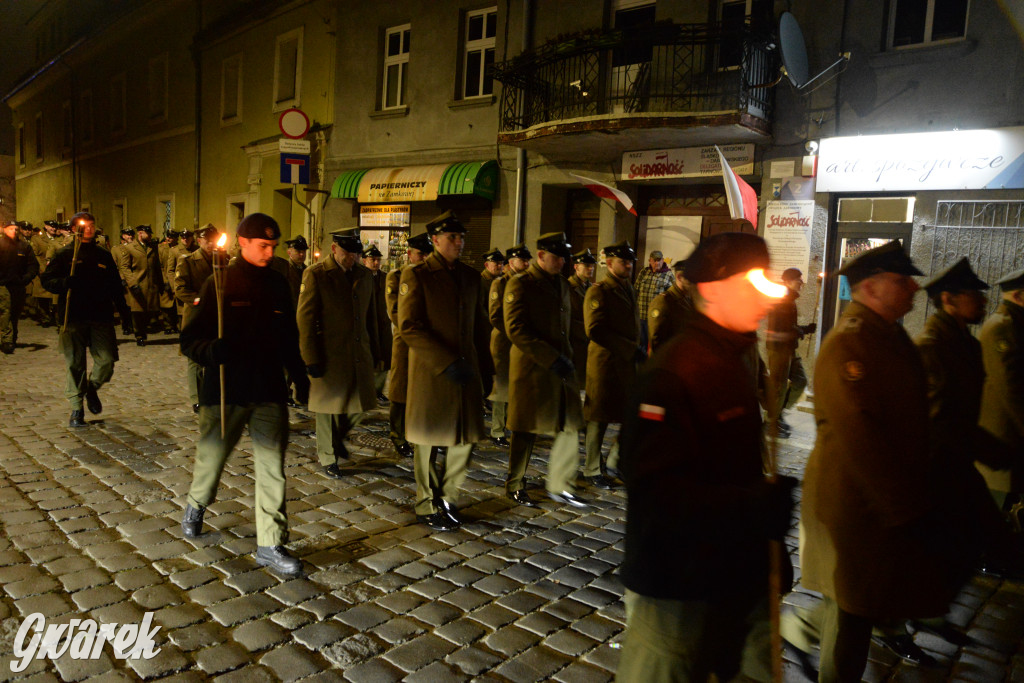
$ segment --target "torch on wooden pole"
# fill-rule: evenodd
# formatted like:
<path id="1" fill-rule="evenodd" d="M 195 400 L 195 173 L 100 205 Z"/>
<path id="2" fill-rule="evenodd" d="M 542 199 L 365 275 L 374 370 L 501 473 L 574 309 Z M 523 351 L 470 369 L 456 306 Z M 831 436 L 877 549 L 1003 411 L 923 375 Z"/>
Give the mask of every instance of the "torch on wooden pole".
<path id="1" fill-rule="evenodd" d="M 81 242 L 81 232 L 84 221 L 81 218 L 76 226 L 72 226 L 72 230 L 74 237 L 74 242 L 73 253 L 69 275 L 69 277 L 74 275 L 77 258 Z M 62 334 L 66 331 L 69 313 L 71 296 L 72 292 L 69 286 L 65 296 L 63 323 L 60 332 Z"/>
<path id="2" fill-rule="evenodd" d="M 227 264 L 227 257 L 225 249 L 227 234 L 222 233 L 215 247 L 213 257 L 213 275 L 217 307 L 218 339 L 223 339 L 224 335 L 223 306 L 223 297 L 225 274 L 224 270 Z M 226 378 L 225 367 L 222 361 L 219 365 L 220 407 L 220 424 L 222 440 L 226 438 Z"/>

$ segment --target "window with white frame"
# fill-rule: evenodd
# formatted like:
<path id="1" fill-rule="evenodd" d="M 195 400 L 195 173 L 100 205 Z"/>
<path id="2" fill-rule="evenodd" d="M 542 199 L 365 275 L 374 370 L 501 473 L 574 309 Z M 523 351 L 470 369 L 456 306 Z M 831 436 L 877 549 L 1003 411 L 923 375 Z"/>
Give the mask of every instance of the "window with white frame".
<path id="1" fill-rule="evenodd" d="M 110 84 L 110 131 L 115 134 L 122 133 L 126 130 L 126 83 L 125 74 L 121 73 L 112 78 Z"/>
<path id="2" fill-rule="evenodd" d="M 465 19 L 463 76 L 463 97 L 468 98 L 493 94 L 493 81 L 488 73 L 488 68 L 494 63 L 497 14 L 497 7 L 467 12 Z"/>
<path id="3" fill-rule="evenodd" d="M 273 110 L 278 111 L 291 107 L 299 106 L 300 102 L 303 49 L 303 31 L 301 27 L 278 36 L 276 41 L 274 83 L 274 95 Z"/>
<path id="4" fill-rule="evenodd" d="M 16 143 L 18 158 L 18 163 L 20 167 L 24 167 L 26 165 L 25 142 L 25 137 L 24 124 L 18 124 L 16 131 L 16 135 L 17 139 Z"/>
<path id="5" fill-rule="evenodd" d="M 168 95 L 168 55 L 165 53 L 157 57 L 150 59 L 148 65 L 148 117 L 151 122 L 165 121 L 167 117 Z"/>
<path id="6" fill-rule="evenodd" d="M 242 54 L 240 53 L 222 60 L 221 107 L 220 117 L 223 124 L 239 122 L 241 118 L 242 86 L 241 74 L 242 66 Z"/>
<path id="7" fill-rule="evenodd" d="M 94 129 L 93 116 L 93 96 L 91 90 L 86 90 L 81 93 L 79 110 L 77 116 L 79 122 L 80 140 L 85 144 L 93 142 Z"/>
<path id="8" fill-rule="evenodd" d="M 382 102 L 382 109 L 406 106 L 406 92 L 407 70 L 409 58 L 411 23 L 387 29 L 385 33 Z"/>
<path id="9" fill-rule="evenodd" d="M 37 162 L 42 162 L 44 157 L 43 134 L 43 123 L 42 112 L 36 113 L 35 122 L 35 158 Z"/>
<path id="10" fill-rule="evenodd" d="M 895 48 L 943 42 L 962 39 L 966 34 L 969 0 L 892 0 L 889 22 L 889 46 Z"/>

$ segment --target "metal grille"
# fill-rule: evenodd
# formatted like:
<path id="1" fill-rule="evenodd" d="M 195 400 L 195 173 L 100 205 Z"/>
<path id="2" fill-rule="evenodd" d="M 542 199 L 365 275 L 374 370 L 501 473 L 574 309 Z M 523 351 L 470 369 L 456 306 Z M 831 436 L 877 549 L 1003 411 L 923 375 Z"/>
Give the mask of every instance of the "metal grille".
<path id="1" fill-rule="evenodd" d="M 968 257 L 973 268 L 982 280 L 992 284 L 1006 274 L 1021 267 L 1024 262 L 1024 201 L 938 201 L 934 236 L 932 244 L 931 273 L 935 273 L 955 263 L 964 256 Z M 998 287 L 993 287 L 988 291 L 989 311 L 994 310 L 1000 298 Z"/>
<path id="2" fill-rule="evenodd" d="M 164 237 L 173 228 L 172 215 L 172 203 L 169 201 L 163 201 L 164 214 L 163 219 L 163 231 Z"/>

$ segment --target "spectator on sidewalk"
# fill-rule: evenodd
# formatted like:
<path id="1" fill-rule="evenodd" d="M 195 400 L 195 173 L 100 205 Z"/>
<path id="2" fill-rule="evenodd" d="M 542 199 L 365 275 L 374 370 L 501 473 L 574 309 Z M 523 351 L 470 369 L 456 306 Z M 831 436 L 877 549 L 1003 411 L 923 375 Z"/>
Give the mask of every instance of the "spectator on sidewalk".
<path id="1" fill-rule="evenodd" d="M 792 430 L 784 418 L 784 412 L 796 405 L 808 383 L 801 359 L 797 352 L 800 341 L 805 335 L 815 333 L 817 324 L 798 325 L 796 301 L 804 284 L 802 272 L 796 268 L 787 268 L 781 275 L 782 282 L 789 290 L 784 298 L 772 308 L 768 316 L 766 345 L 768 356 L 768 378 L 769 382 L 768 401 L 768 420 L 773 423 L 778 438 L 788 438 Z"/>

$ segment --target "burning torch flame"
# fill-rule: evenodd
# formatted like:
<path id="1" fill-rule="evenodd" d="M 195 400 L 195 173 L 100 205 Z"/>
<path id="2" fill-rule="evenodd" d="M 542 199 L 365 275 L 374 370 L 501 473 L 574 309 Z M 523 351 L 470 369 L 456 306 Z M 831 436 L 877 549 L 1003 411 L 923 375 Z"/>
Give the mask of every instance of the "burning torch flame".
<path id="1" fill-rule="evenodd" d="M 227 239 L 227 234 L 223 232 L 215 244 L 218 249 L 222 249 L 225 247 Z"/>
<path id="2" fill-rule="evenodd" d="M 747 272 L 746 277 L 758 291 L 771 298 L 782 298 L 786 293 L 788 289 L 785 285 L 774 283 L 770 281 L 765 277 L 763 269 L 753 269 Z"/>

